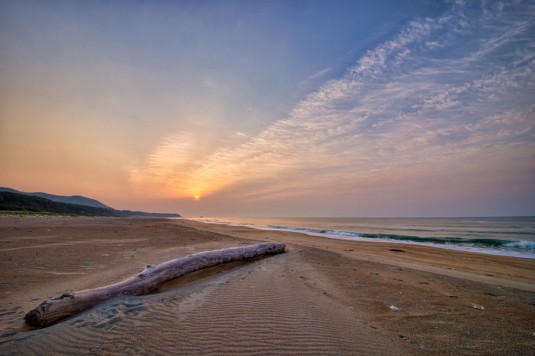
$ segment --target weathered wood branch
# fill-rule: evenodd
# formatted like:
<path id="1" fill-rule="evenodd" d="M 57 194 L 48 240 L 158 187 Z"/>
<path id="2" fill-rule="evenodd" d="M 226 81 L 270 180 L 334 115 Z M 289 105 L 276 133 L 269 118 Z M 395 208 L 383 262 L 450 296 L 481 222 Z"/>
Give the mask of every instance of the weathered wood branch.
<path id="1" fill-rule="evenodd" d="M 64 294 L 57 298 L 46 300 L 25 315 L 24 319 L 28 325 L 43 327 L 49 325 L 87 309 L 99 303 L 117 296 L 128 295 L 144 295 L 154 291 L 165 282 L 199 270 L 241 260 L 249 260 L 261 256 L 282 253 L 285 249 L 285 243 L 262 243 L 250 246 L 202 252 L 173 260 L 154 266 L 148 266 L 138 274 L 121 282 L 103 287 Z"/>

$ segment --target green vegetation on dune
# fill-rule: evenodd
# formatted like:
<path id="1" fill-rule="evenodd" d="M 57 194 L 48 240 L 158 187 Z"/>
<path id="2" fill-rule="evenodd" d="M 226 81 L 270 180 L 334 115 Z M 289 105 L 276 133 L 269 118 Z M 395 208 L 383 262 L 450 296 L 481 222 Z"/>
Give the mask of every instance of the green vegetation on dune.
<path id="1" fill-rule="evenodd" d="M 8 215 L 27 216 L 67 216 L 72 217 L 89 216 L 87 215 L 76 214 L 60 213 L 48 212 L 44 211 L 38 212 L 34 211 L 12 210 L 0 210 L 0 216 L 4 215 Z"/>
<path id="2" fill-rule="evenodd" d="M 16 213 L 28 213 L 61 214 L 74 215 L 97 216 L 132 217 L 159 217 L 163 218 L 172 217 L 180 217 L 179 214 L 148 213 L 125 210 L 117 210 L 110 208 L 104 208 L 75 204 L 58 202 L 36 196 L 2 191 L 0 194 L 0 211 Z"/>
<path id="3" fill-rule="evenodd" d="M 111 216 L 115 216 L 114 210 L 110 209 L 92 207 L 66 203 L 55 202 L 51 200 L 39 197 L 16 193 L 6 192 L 0 192 L 0 210 L 20 211 L 39 212 L 86 215 Z"/>

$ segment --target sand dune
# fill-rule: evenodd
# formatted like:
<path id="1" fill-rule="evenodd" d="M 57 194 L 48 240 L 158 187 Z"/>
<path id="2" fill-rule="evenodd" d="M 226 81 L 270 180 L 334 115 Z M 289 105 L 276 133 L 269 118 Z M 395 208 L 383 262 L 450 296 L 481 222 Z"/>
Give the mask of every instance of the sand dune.
<path id="1" fill-rule="evenodd" d="M 98 218 L 34 217 L 5 217 L 0 217 L 0 266 L 2 273 L 0 303 L 0 354 L 131 354 L 135 355 L 212 354 L 282 355 L 297 354 L 346 355 L 457 353 L 529 354 L 533 351 L 535 326 L 534 260 L 495 257 L 398 244 L 406 253 L 391 252 L 391 246 L 377 243 L 369 244 L 313 238 L 291 233 L 259 231 L 243 228 L 208 225 L 187 221 Z M 289 243 L 287 253 L 244 263 L 235 263 L 198 272 L 168 283 L 157 293 L 145 296 L 116 298 L 47 328 L 32 330 L 23 325 L 22 315 L 47 297 L 56 296 L 70 289 L 93 288 L 124 279 L 145 266 L 204 250 L 236 246 L 271 240 Z"/>

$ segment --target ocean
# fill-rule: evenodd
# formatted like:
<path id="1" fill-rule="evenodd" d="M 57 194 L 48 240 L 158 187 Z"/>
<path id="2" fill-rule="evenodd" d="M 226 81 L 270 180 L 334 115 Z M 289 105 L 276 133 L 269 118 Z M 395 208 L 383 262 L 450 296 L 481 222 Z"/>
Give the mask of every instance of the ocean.
<path id="1" fill-rule="evenodd" d="M 208 223 L 213 223 L 246 226 L 261 229 L 293 231 L 316 236 L 361 241 L 395 242 L 426 245 L 430 246 L 489 254 L 511 256 L 525 258 L 535 258 L 535 217 L 498 217 L 432 218 L 291 218 L 287 217 L 273 218 L 264 217 L 258 218 L 203 218 L 191 219 Z"/>

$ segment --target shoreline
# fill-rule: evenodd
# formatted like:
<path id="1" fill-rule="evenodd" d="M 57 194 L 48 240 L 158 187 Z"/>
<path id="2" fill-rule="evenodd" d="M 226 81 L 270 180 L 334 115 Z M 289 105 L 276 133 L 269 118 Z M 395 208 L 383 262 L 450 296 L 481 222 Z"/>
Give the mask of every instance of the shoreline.
<path id="1" fill-rule="evenodd" d="M 400 240 L 384 238 L 370 238 L 359 236 L 361 233 L 348 232 L 356 236 L 345 236 L 342 234 L 337 234 L 325 232 L 318 233 L 313 231 L 318 229 L 288 227 L 278 227 L 260 226 L 249 224 L 243 224 L 230 222 L 207 220 L 192 218 L 178 218 L 193 221 L 209 224 L 235 226 L 246 227 L 259 230 L 290 232 L 300 233 L 305 235 L 342 240 L 352 241 L 384 243 L 394 243 L 415 245 L 446 249 L 457 251 L 469 252 L 488 255 L 530 259 L 535 259 L 535 252 L 515 251 L 511 249 L 471 246 L 466 246 L 444 243 L 441 244 L 428 242 L 422 242 L 407 240 Z M 535 245 L 535 242 L 520 240 L 511 240 L 510 243 L 517 243 L 521 244 L 525 243 Z M 346 233 L 344 230 L 339 232 Z M 498 240 L 501 242 L 507 240 Z"/>
<path id="2" fill-rule="evenodd" d="M 338 240 L 282 231 L 260 230 L 237 226 L 208 224 L 190 220 L 65 217 L 0 217 L 0 264 L 1 272 L 0 354 L 13 352 L 27 354 L 46 347 L 49 354 L 107 354 L 120 352 L 138 354 L 181 354 L 204 353 L 233 354 L 397 354 L 404 355 L 436 353 L 505 353 L 530 354 L 534 344 L 535 296 L 535 260 L 477 254 L 409 244 Z M 122 280 L 135 274 L 143 267 L 202 251 L 253 244 L 262 241 L 277 241 L 287 243 L 287 253 L 268 258 L 200 271 L 169 283 L 158 293 L 140 297 L 118 297 L 45 329 L 29 330 L 22 325 L 22 315 L 48 297 L 56 297 L 67 291 L 95 288 Z"/>
<path id="3" fill-rule="evenodd" d="M 205 225 L 204 229 L 230 236 L 241 238 L 245 237 L 261 241 L 263 236 L 274 242 L 273 236 L 281 235 L 287 237 L 283 242 L 299 244 L 316 248 L 322 248 L 346 255 L 352 255 L 362 259 L 406 267 L 454 276 L 459 272 L 464 274 L 464 278 L 471 277 L 471 279 L 479 281 L 486 280 L 497 284 L 501 283 L 510 286 L 516 285 L 516 288 L 529 290 L 535 292 L 535 276 L 531 273 L 526 273 L 531 267 L 535 268 L 535 260 L 508 256 L 482 254 L 474 252 L 445 249 L 438 247 L 399 242 L 367 241 L 361 241 L 341 239 L 332 239 L 327 237 L 311 235 L 299 232 L 262 229 L 237 225 L 211 224 L 195 221 L 197 223 Z M 443 255 L 451 256 L 451 260 L 435 259 Z M 504 265 L 511 269 L 504 273 L 501 269 Z M 261 238 L 252 237 L 256 233 L 260 232 Z M 461 265 L 458 261 L 467 261 Z M 494 277 L 494 279 L 489 279 L 485 277 Z M 474 275 L 465 274 L 470 272 Z M 455 267 L 460 270 L 456 272 Z"/>

